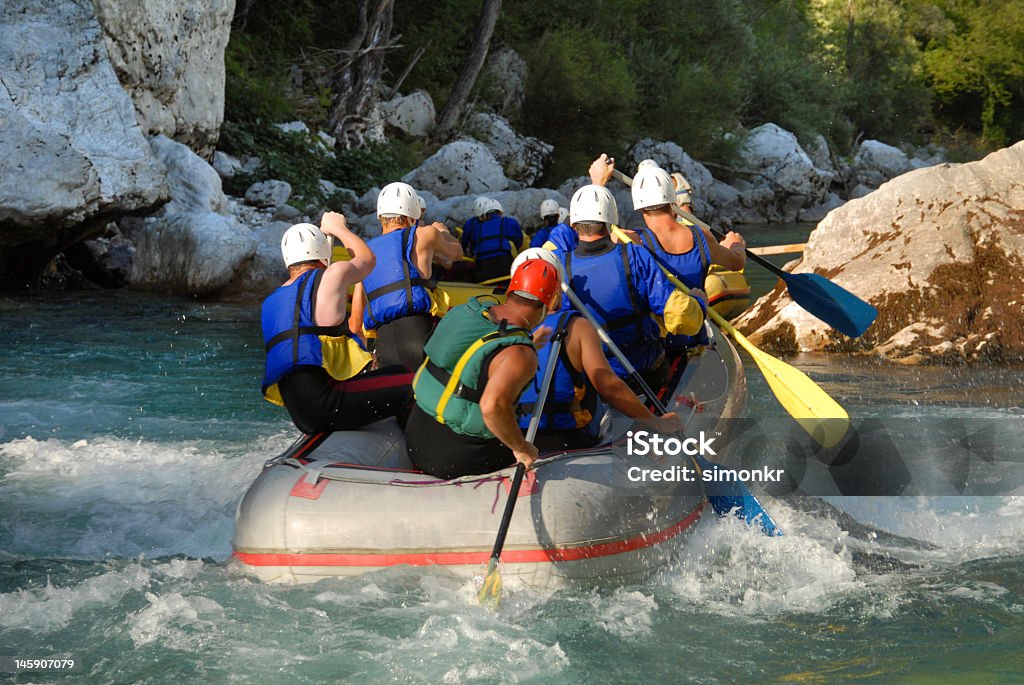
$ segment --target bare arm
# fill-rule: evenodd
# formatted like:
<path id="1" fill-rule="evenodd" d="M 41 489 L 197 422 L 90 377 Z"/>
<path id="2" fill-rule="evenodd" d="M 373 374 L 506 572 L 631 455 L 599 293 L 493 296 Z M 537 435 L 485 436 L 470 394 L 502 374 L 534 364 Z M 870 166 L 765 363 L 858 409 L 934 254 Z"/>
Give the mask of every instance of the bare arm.
<path id="1" fill-rule="evenodd" d="M 417 227 L 415 237 L 415 251 L 416 267 L 424 278 L 430 278 L 432 274 L 432 264 L 436 263 L 446 268 L 450 268 L 455 262 L 461 260 L 463 256 L 462 245 L 447 229 L 443 224 L 436 222 L 430 225 Z"/>
<path id="2" fill-rule="evenodd" d="M 535 376 L 537 369 L 537 356 L 532 350 L 522 345 L 514 345 L 501 350 L 491 361 L 488 370 L 488 381 L 481 397 L 480 406 L 485 425 L 500 441 L 512 450 L 517 460 L 529 468 L 538 455 L 537 448 L 527 441 L 519 427 L 515 413 L 516 402 L 523 389 Z"/>
<path id="3" fill-rule="evenodd" d="M 329 212 L 324 215 L 321 228 L 326 235 L 337 237 L 354 255 L 350 261 L 341 261 L 333 263 L 327 268 L 321 281 L 314 318 L 317 324 L 323 326 L 335 326 L 345 321 L 347 310 L 347 289 L 363 280 L 373 269 L 376 261 L 373 253 L 362 240 L 348 229 L 344 216 L 335 212 Z"/>
<path id="4" fill-rule="evenodd" d="M 745 250 L 746 242 L 740 234 L 732 231 L 728 233 L 721 244 L 707 229 L 701 228 L 707 241 L 712 263 L 719 264 L 728 269 L 738 271 L 744 269 L 746 258 Z"/>
<path id="5" fill-rule="evenodd" d="M 625 382 L 612 371 L 602 349 L 600 340 L 594 327 L 585 319 L 576 318 L 570 325 L 569 339 L 569 355 L 574 364 L 583 369 L 597 392 L 607 403 L 629 418 L 639 419 L 649 428 L 657 432 L 670 433 L 681 429 L 681 425 L 674 413 L 667 414 L 660 418 L 655 417 L 650 411 L 637 397 Z"/>
<path id="6" fill-rule="evenodd" d="M 363 317 L 366 305 L 365 289 L 361 281 L 355 285 L 353 291 L 351 312 L 349 318 L 349 330 L 355 335 L 362 337 L 362 327 Z"/>

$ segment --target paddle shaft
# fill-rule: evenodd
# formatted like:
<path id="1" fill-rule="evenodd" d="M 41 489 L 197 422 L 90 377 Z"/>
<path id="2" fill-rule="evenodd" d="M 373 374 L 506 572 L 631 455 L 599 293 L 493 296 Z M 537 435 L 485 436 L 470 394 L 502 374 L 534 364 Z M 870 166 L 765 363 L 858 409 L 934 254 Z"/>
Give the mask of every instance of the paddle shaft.
<path id="1" fill-rule="evenodd" d="M 525 436 L 526 441 L 532 443 L 536 435 L 557 362 L 562 339 L 565 333 L 563 329 L 551 343 L 548 362 L 543 378 L 538 399 Z M 513 479 L 504 511 L 490 559 L 497 561 L 500 557 L 505 541 L 525 472 L 525 466 L 520 462 L 517 466 Z"/>
<path id="2" fill-rule="evenodd" d="M 797 243 L 795 244 L 777 245 L 749 248 L 749 252 L 754 255 L 764 256 L 765 255 L 788 254 L 803 252 L 807 243 Z"/>
<path id="3" fill-rule="evenodd" d="M 574 308 L 583 314 L 596 330 L 602 341 L 619 361 L 630 376 L 644 392 L 660 414 L 667 414 L 667 409 L 625 355 L 611 339 L 609 335 L 586 306 L 571 289 L 567 283 L 562 281 L 562 289 L 571 302 Z"/>

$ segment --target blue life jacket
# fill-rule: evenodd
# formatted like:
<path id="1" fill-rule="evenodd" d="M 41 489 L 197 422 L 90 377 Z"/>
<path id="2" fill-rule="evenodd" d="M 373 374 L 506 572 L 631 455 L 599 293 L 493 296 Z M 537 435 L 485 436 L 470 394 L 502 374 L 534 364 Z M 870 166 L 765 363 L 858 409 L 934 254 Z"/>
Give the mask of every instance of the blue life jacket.
<path id="1" fill-rule="evenodd" d="M 552 227 L 544 226 L 537 230 L 531 239 L 529 247 L 543 247 L 544 243 L 547 242 Z"/>
<path id="2" fill-rule="evenodd" d="M 635 250 L 642 249 L 633 244 L 618 243 L 609 251 L 596 255 L 580 255 L 578 250 L 561 253 L 568 283 L 572 289 L 593 314 L 612 340 L 636 369 L 641 370 L 653 367 L 663 351 L 660 327 L 652 317 L 647 298 L 637 292 L 630 261 Z M 611 368 L 622 379 L 629 375 L 616 357 L 606 350 Z M 569 299 L 565 298 L 564 309 Z"/>
<path id="3" fill-rule="evenodd" d="M 413 241 L 415 228 L 406 227 L 374 238 L 367 243 L 376 256 L 376 266 L 363 281 L 367 302 L 363 320 L 364 329 L 371 330 L 402 317 L 414 314 L 425 314 L 431 312 L 432 300 L 428 288 L 433 289 L 435 283 L 422 277 L 415 265 L 413 257 Z"/>
<path id="4" fill-rule="evenodd" d="M 282 404 L 275 384 L 296 367 L 306 365 L 324 367 L 335 380 L 346 380 L 361 371 L 371 359 L 360 339 L 352 334 L 345 323 L 334 326 L 318 326 L 314 324 L 317 293 L 324 269 L 312 269 L 302 274 L 292 283 L 279 287 L 264 300 L 261 311 L 261 325 L 266 351 L 265 373 L 262 385 L 262 393 L 271 402 Z"/>
<path id="5" fill-rule="evenodd" d="M 588 435 L 597 436 L 601 414 L 598 410 L 600 402 L 585 373 L 574 368 L 568 355 L 565 345 L 561 345 L 549 392 L 538 427 L 538 431 L 554 431 L 580 429 L 586 430 Z M 552 347 L 549 343 L 538 351 L 538 371 L 533 380 L 527 385 L 519 399 L 518 411 L 520 428 L 528 429 L 538 397 Z M 573 317 L 580 316 L 578 312 L 567 310 L 548 315 L 540 325 L 551 327 L 554 331 L 552 338 L 568 326 Z"/>
<path id="6" fill-rule="evenodd" d="M 478 241 L 478 235 L 481 221 L 474 216 L 467 219 L 463 225 L 460 240 L 465 256 L 473 256 L 475 253 L 475 247 Z"/>
<path id="7" fill-rule="evenodd" d="M 517 254 L 523 240 L 522 228 L 516 219 L 499 215 L 492 215 L 480 225 L 475 246 L 477 262 Z"/>
<path id="8" fill-rule="evenodd" d="M 704 289 L 705 281 L 711 265 L 710 250 L 702 230 L 695 226 L 688 225 L 693 237 L 694 247 L 688 252 L 681 254 L 670 253 L 665 250 L 653 232 L 645 228 L 637 231 L 645 244 L 673 274 L 677 278 L 687 287 Z M 688 349 L 710 343 L 705 327 L 694 336 L 669 334 L 664 337 L 665 349 L 671 351 Z"/>
<path id="9" fill-rule="evenodd" d="M 657 237 L 650 229 L 644 228 L 637 231 L 646 246 L 668 266 L 676 277 L 680 280 L 689 288 L 704 288 L 705 281 L 711 263 L 710 250 L 703 232 L 695 226 L 687 226 L 691 232 L 694 245 L 692 249 L 685 253 L 679 254 L 667 252 L 661 244 Z"/>
<path id="10" fill-rule="evenodd" d="M 564 223 L 560 223 L 551 229 L 546 242 L 551 244 L 558 250 L 567 252 L 575 250 L 579 243 L 579 236 L 571 227 Z"/>

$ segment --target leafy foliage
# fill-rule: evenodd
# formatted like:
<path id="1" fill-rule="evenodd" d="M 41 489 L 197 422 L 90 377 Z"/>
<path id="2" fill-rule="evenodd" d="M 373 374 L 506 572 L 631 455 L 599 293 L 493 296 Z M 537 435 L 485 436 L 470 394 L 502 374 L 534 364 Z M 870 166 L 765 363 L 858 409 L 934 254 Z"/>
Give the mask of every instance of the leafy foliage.
<path id="1" fill-rule="evenodd" d="M 675 141 L 698 159 L 727 163 L 742 130 L 771 120 L 806 140 L 820 133 L 842 154 L 861 138 L 880 138 L 888 142 L 975 141 L 989 148 L 1024 138 L 1024 0 L 683 0 L 520 0 L 504 3 L 495 34 L 495 44 L 509 45 L 527 60 L 529 71 L 525 100 L 513 123 L 523 131 L 555 145 L 555 157 L 545 179 L 554 182 L 583 173 L 587 162 L 598 152 L 620 153 L 640 136 Z M 412 167 L 432 150 L 407 142 L 372 152 L 340 153 L 336 160 L 309 159 L 308 145 L 277 136 L 268 124 L 300 118 L 315 126 L 325 120 L 332 98 L 329 76 L 354 28 L 355 4 L 347 0 L 282 0 L 255 5 L 244 29 L 233 31 L 227 54 L 227 145 L 261 153 L 270 169 L 299 180 L 296 186 L 311 189 L 315 173 L 355 188 Z M 428 3 L 395 0 L 394 33 L 401 36 L 399 48 L 386 53 L 385 79 L 394 82 L 418 46 L 427 48 L 401 90 L 425 89 L 440 109 L 466 53 L 482 4 L 481 0 L 438 0 Z M 485 103 L 494 84 L 481 79 L 474 97 Z"/>

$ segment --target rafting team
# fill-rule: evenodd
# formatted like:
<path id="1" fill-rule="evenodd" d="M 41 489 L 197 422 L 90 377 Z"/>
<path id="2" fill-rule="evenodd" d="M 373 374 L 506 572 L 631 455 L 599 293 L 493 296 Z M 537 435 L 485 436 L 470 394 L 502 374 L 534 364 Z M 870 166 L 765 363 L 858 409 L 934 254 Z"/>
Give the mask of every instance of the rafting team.
<path id="1" fill-rule="evenodd" d="M 607 187 L 615 162 L 602 154 L 589 168 L 592 183 L 575 191 L 567 215 L 554 200 L 544 200 L 539 211 L 544 222 L 526 250 L 522 225 L 491 198 L 479 197 L 458 238 L 441 223 L 422 224 L 425 204 L 410 185 L 398 182 L 383 187 L 376 206 L 382 234 L 366 242 L 353 233 L 340 213 L 325 212 L 319 228 L 309 223 L 294 224 L 283 236 L 281 248 L 289 279 L 266 298 L 262 306 L 262 328 L 267 357 L 262 389 L 265 398 L 286 408 L 296 426 L 306 434 L 357 429 L 393 415 L 403 424 L 410 458 L 420 470 L 443 479 L 495 471 L 519 462 L 530 468 L 540 451 L 578 449 L 596 445 L 605 403 L 655 432 L 670 433 L 683 427 L 675 413 L 655 417 L 637 396 L 628 372 L 616 358 L 609 360 L 596 328 L 561 296 L 564 279 L 651 388 L 664 387 L 673 366 L 690 350 L 707 342 L 704 324 L 708 303 L 702 285 L 712 263 L 734 270 L 743 269 L 745 241 L 733 231 L 720 243 L 707 230 L 677 222 L 674 205 L 689 210 L 691 188 L 681 174 L 669 174 L 650 159 L 640 163 L 632 188 L 633 208 L 641 212 L 646 226 L 626 234 L 632 242 L 617 242 L 611 233 L 619 212 Z M 465 256 L 473 256 L 476 281 L 510 276 L 504 303 L 486 294 L 449 309 L 436 287 L 436 272 L 458 266 Z M 552 348 L 553 335 L 562 341 L 534 445 L 525 439 Z M 351 252 L 350 260 L 331 263 L 333 237 Z M 689 290 L 676 290 L 661 268 L 668 268 Z M 366 350 L 364 331 L 375 332 L 374 354 Z"/>

